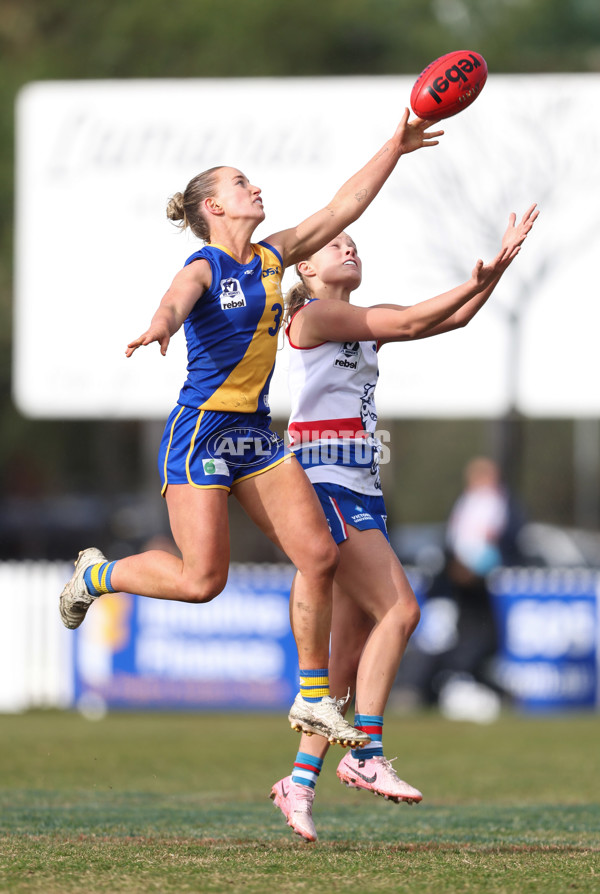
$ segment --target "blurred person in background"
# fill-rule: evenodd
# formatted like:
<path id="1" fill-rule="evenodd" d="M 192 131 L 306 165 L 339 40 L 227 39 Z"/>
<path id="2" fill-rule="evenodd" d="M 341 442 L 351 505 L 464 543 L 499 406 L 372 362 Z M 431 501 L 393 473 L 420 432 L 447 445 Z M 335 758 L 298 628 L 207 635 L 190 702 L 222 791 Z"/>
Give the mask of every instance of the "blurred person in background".
<path id="1" fill-rule="evenodd" d="M 290 443 L 313 484 L 339 549 L 340 559 L 334 582 L 330 677 L 335 692 L 356 693 L 355 727 L 369 735 L 372 741 L 359 750 L 351 749 L 336 768 L 339 779 L 351 787 L 368 790 L 395 802 L 420 803 L 422 792 L 400 779 L 383 751 L 384 712 L 405 648 L 419 620 L 419 607 L 403 567 L 389 544 L 379 470 L 380 445 L 376 435 L 377 417 L 374 394 L 378 377 L 378 351 L 384 344 L 434 336 L 465 326 L 484 305 L 512 260 L 516 257 L 538 214 L 533 205 L 518 224 L 511 213 L 498 256 L 487 266 L 479 259 L 468 281 L 447 292 L 412 306 L 385 304 L 364 308 L 351 305 L 350 298 L 362 281 L 362 265 L 353 240 L 344 231 L 296 267 L 300 282 L 287 293 L 287 335 L 290 347 L 289 382 L 292 405 L 289 427 Z M 329 743 L 303 735 L 291 774 L 272 786 L 271 797 L 293 830 L 308 841 L 317 841 L 312 809 L 316 785 Z"/>
<path id="2" fill-rule="evenodd" d="M 423 627 L 403 671 L 400 689 L 410 688 L 420 701 L 431 703 L 438 702 L 443 713 L 450 718 L 483 722 L 495 719 L 500 711 L 499 691 L 493 678 L 491 663 L 499 648 L 497 624 L 487 578 L 495 568 L 516 562 L 518 555 L 517 537 L 525 515 L 503 481 L 498 463 L 486 456 L 476 456 L 468 461 L 463 472 L 463 489 L 452 506 L 446 528 L 446 551 L 444 567 L 434 580 L 423 609 Z"/>
<path id="3" fill-rule="evenodd" d="M 254 231 L 266 218 L 260 190 L 239 169 L 220 165 L 192 178 L 184 193 L 176 193 L 168 203 L 167 216 L 207 244 L 189 257 L 161 301 L 148 329 L 126 347 L 130 358 L 139 347 L 157 343 L 165 356 L 171 337 L 184 325 L 188 350 L 188 374 L 177 403 L 168 420 L 159 451 L 159 467 L 172 533 L 181 557 L 159 548 L 110 562 L 96 547 L 80 552 L 73 575 L 60 596 L 60 612 L 64 625 L 72 629 L 80 626 L 92 602 L 106 593 L 124 592 L 162 599 L 204 603 L 216 598 L 226 584 L 230 559 L 228 497 L 233 493 L 251 519 L 286 554 L 297 570 L 292 589 L 290 615 L 299 657 L 300 690 L 289 712 L 292 727 L 327 737 L 332 742 L 365 745 L 370 736 L 351 727 L 342 716 L 337 698 L 330 697 L 328 670 L 333 578 L 339 555 L 314 492 L 300 464 L 271 429 L 268 395 L 284 309 L 281 282 L 285 268 L 312 254 L 363 213 L 389 177 L 402 155 L 437 143 L 442 131 L 426 131 L 432 122 L 409 118 L 407 108 L 395 132 L 379 152 L 336 193 L 329 205 L 292 228 L 280 231 L 257 243 L 251 242 Z"/>
<path id="4" fill-rule="evenodd" d="M 509 531 L 509 502 L 508 491 L 502 482 L 499 466 L 490 458 L 479 456 L 469 460 L 464 470 L 464 488 L 452 507 L 447 525 L 446 540 L 448 552 L 448 576 L 460 586 L 469 585 L 484 577 L 502 562 L 502 543 Z"/>

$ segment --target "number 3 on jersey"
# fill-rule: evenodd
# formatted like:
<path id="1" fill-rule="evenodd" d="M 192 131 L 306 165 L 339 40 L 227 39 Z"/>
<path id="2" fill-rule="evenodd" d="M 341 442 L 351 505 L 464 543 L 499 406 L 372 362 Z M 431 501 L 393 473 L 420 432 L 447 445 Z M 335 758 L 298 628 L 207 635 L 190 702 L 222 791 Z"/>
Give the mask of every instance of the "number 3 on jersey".
<path id="1" fill-rule="evenodd" d="M 273 326 L 268 329 L 268 334 L 272 336 L 276 336 L 279 330 L 282 316 L 283 312 L 283 308 L 281 304 L 276 303 L 271 306 L 271 309 L 274 313 L 274 322 Z"/>

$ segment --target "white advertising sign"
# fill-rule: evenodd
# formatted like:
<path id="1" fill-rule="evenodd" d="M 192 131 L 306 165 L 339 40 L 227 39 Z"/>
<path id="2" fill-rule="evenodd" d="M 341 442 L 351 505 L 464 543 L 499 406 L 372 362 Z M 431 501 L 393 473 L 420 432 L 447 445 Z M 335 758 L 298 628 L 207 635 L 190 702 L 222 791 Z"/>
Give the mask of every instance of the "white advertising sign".
<path id="1" fill-rule="evenodd" d="M 36 418 L 165 418 L 176 401 L 187 367 L 183 331 L 175 335 L 165 358 L 155 344 L 125 359 L 125 344 L 143 332 L 174 275 L 200 243 L 175 228 L 164 215 L 168 198 L 199 172 L 218 163 L 239 166 L 262 189 L 267 218 L 255 235 L 256 240 L 296 223 L 329 201 L 339 186 L 378 150 L 393 131 L 409 98 L 412 77 L 36 82 L 21 90 L 17 110 L 17 192 L 14 359 L 14 397 L 21 412 Z M 600 100 L 600 75 L 501 76 L 491 72 L 482 96 L 465 112 L 445 122 L 441 146 L 405 156 L 366 214 L 350 228 L 364 262 L 364 279 L 355 302 L 413 304 L 467 279 L 478 256 L 488 260 L 496 253 L 511 210 L 521 214 L 536 200 L 542 213 L 519 258 L 505 275 L 490 302 L 466 329 L 437 338 L 384 347 L 377 401 L 380 414 L 393 417 L 497 416 L 513 405 L 526 414 L 545 416 L 594 416 L 600 414 L 600 354 L 596 346 L 600 319 L 594 262 L 600 238 L 600 122 L 590 112 Z M 273 415 L 286 416 L 289 406 L 285 377 L 285 352 L 281 350 L 270 396 Z M 289 270 L 284 285 L 291 286 L 295 275 Z"/>

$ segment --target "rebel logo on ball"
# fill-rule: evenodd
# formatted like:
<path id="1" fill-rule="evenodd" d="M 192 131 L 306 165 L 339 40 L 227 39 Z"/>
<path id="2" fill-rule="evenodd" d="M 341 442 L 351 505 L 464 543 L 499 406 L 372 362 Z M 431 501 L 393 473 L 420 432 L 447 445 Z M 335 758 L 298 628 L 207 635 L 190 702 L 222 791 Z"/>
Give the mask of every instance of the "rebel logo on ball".
<path id="1" fill-rule="evenodd" d="M 428 65 L 418 77 L 411 92 L 410 103 L 415 114 L 424 119 L 432 119 L 436 120 L 451 117 L 471 105 L 480 93 L 487 79 L 487 65 L 483 57 L 478 53 L 465 50 L 451 52 L 438 58 Z"/>

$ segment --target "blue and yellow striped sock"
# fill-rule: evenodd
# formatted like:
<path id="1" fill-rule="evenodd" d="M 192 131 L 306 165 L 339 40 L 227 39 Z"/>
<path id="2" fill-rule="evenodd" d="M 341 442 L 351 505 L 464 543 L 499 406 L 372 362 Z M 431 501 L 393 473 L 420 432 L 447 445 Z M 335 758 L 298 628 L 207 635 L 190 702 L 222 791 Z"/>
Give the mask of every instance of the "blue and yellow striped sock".
<path id="1" fill-rule="evenodd" d="M 101 562 L 93 565 L 86 569 L 84 573 L 84 581 L 87 589 L 90 595 L 95 596 L 116 592 L 111 583 L 112 572 L 116 561 L 110 562 Z"/>
<path id="2" fill-rule="evenodd" d="M 354 727 L 367 733 L 371 739 L 370 743 L 359 749 L 351 749 L 352 758 L 363 760 L 367 760 L 375 756 L 383 756 L 382 738 L 383 726 L 383 716 L 379 715 L 365 715 L 357 713 L 355 715 Z"/>
<path id="3" fill-rule="evenodd" d="M 323 765 L 323 759 L 308 754 L 301 751 L 298 751 L 291 776 L 292 782 L 307 786 L 314 789 Z"/>
<path id="4" fill-rule="evenodd" d="M 300 682 L 300 693 L 303 699 L 311 703 L 316 703 L 322 700 L 323 696 L 329 696 L 329 679 L 328 668 L 299 670 Z"/>

